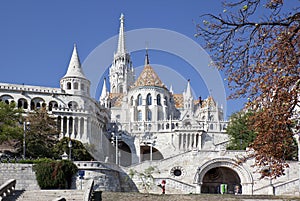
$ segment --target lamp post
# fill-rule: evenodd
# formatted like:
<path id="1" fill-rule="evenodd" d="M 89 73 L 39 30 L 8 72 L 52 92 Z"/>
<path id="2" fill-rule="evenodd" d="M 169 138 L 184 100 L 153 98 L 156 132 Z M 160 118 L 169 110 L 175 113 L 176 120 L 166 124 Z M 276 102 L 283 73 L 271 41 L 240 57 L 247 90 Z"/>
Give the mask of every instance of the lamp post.
<path id="1" fill-rule="evenodd" d="M 70 139 L 68 143 L 69 151 L 69 160 L 71 161 L 72 160 L 71 153 L 72 144 L 71 139 Z"/>
<path id="2" fill-rule="evenodd" d="M 23 124 L 23 159 L 27 158 L 26 157 L 26 136 L 27 126 L 31 125 L 30 124 L 30 122 L 28 122 L 24 121 Z"/>
<path id="3" fill-rule="evenodd" d="M 116 163 L 118 166 L 118 135 L 115 136 L 116 140 L 116 145 L 115 143 L 116 149 L 116 154 L 115 152 L 116 158 Z"/>

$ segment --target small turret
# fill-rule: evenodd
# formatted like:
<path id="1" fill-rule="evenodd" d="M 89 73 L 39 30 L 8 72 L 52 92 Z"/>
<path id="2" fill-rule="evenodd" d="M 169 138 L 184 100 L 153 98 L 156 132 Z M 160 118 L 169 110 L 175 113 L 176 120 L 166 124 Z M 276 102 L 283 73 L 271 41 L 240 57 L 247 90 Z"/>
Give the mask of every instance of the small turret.
<path id="1" fill-rule="evenodd" d="M 106 82 L 106 78 L 104 78 L 102 90 L 99 100 L 101 105 L 105 107 L 108 107 L 109 105 L 109 92 L 107 91 Z"/>
<path id="2" fill-rule="evenodd" d="M 67 71 L 63 78 L 60 80 L 60 84 L 61 88 L 62 89 L 67 93 L 71 94 L 75 94 L 87 96 L 90 96 L 90 91 L 89 93 L 90 87 L 90 82 L 85 76 L 81 67 L 81 65 L 77 50 L 76 44 L 74 44 L 72 55 L 69 63 Z"/>
<path id="3" fill-rule="evenodd" d="M 194 101 L 191 88 L 190 83 L 190 78 L 188 81 L 186 90 L 183 93 L 184 105 L 184 109 L 186 110 L 193 111 L 194 108 L 193 99 Z"/>

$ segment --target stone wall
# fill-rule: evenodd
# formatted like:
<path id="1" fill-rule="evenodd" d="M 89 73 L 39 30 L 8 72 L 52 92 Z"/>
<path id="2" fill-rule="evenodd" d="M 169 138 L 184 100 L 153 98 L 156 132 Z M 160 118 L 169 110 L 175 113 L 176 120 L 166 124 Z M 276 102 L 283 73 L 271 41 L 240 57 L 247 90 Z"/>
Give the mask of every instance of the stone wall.
<path id="1" fill-rule="evenodd" d="M 40 189 L 36 180 L 36 178 L 35 174 L 32 169 L 32 164 L 24 164 L 4 163 L 0 163 L 0 184 L 2 184 L 6 181 L 10 179 L 16 179 L 16 190 L 36 190 Z"/>
<path id="2" fill-rule="evenodd" d="M 94 191 L 112 191 L 116 192 L 133 191 L 137 191 L 135 185 L 127 175 L 121 168 L 114 164 L 101 162 L 97 161 L 74 161 L 75 165 L 77 165 L 78 169 L 84 171 L 84 176 L 81 180 L 78 174 L 77 176 L 73 188 L 80 189 L 91 179 L 95 180 L 94 181 Z"/>

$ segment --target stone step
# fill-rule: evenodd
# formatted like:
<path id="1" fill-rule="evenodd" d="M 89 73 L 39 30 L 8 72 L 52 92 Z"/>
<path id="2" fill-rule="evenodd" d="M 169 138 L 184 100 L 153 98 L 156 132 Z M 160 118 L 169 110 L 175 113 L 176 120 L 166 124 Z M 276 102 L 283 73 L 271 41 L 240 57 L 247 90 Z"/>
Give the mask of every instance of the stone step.
<path id="1" fill-rule="evenodd" d="M 80 190 L 33 190 L 31 191 L 26 191 L 18 197 L 17 201 L 51 201 L 57 198 L 62 197 L 69 201 L 83 201 L 84 191 Z"/>

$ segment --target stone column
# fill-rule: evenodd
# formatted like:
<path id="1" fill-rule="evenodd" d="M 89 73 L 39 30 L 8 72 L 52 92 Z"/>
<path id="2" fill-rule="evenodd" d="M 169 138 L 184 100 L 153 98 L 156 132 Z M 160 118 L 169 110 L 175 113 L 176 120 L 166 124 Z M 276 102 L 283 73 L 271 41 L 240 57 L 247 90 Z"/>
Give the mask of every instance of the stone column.
<path id="1" fill-rule="evenodd" d="M 82 118 L 78 117 L 77 126 L 78 129 L 76 138 L 79 139 L 81 139 L 82 135 L 81 130 L 81 119 Z"/>
<path id="2" fill-rule="evenodd" d="M 67 122 L 65 123 L 67 123 L 66 127 L 67 125 L 66 129 L 67 127 L 66 132 L 66 137 L 70 137 L 70 135 L 69 130 L 70 132 L 69 125 L 69 117 L 70 119 L 69 115 L 67 118 Z"/>
<path id="3" fill-rule="evenodd" d="M 72 128 L 71 139 L 75 139 L 75 117 L 72 117 Z"/>
<path id="4" fill-rule="evenodd" d="M 61 117 L 61 123 L 60 128 L 61 126 L 60 131 L 62 139 L 64 136 L 65 138 L 63 127 L 64 129 L 64 119 L 65 118 Z"/>

